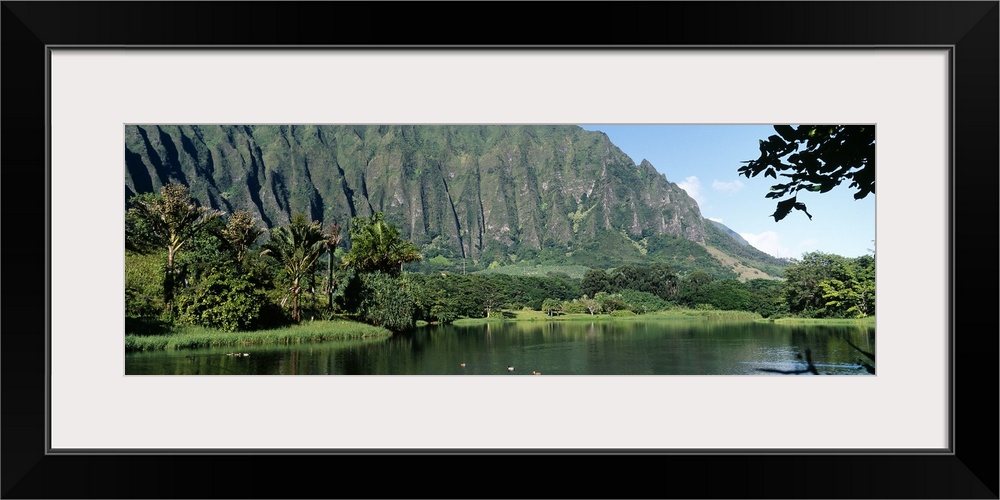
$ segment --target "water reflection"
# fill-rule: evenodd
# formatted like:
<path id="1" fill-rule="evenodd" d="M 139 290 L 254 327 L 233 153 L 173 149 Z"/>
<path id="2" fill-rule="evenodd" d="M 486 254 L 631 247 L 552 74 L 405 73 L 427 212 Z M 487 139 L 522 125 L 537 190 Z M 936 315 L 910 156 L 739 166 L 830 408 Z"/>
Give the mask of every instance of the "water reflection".
<path id="1" fill-rule="evenodd" d="M 126 354 L 126 374 L 263 375 L 291 374 L 308 375 L 519 375 L 540 372 L 546 375 L 763 375 L 785 373 L 811 373 L 809 359 L 816 373 L 838 375 L 869 375 L 868 365 L 874 371 L 875 338 L 874 327 L 782 325 L 778 324 L 686 321 L 629 321 L 513 322 L 471 326 L 430 326 L 386 339 L 269 346 L 250 346 L 239 349 L 250 356 L 225 356 L 234 348 L 220 348 Z"/>

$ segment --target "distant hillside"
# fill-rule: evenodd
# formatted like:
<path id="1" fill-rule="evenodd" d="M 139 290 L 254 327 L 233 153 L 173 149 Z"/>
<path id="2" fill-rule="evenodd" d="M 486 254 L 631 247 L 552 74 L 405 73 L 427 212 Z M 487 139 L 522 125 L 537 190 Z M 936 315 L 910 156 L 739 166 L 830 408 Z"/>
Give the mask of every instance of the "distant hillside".
<path id="1" fill-rule="evenodd" d="M 749 242 L 736 232 L 731 229 L 727 226 L 719 222 L 710 219 L 706 219 L 707 223 L 708 223 L 723 231 L 726 234 L 735 240 L 739 243 L 745 246 L 752 246 Z"/>
<path id="2" fill-rule="evenodd" d="M 712 239 L 719 229 L 703 218 L 695 201 L 645 160 L 637 165 L 603 134 L 574 126 L 368 125 L 180 125 L 130 125 L 125 128 L 126 197 L 157 190 L 167 182 L 183 182 L 201 204 L 226 211 L 249 209 L 269 227 L 287 223 L 294 212 L 301 212 L 316 220 L 348 226 L 352 217 L 382 212 L 420 247 L 425 259 L 417 268 L 484 268 L 528 262 L 610 268 L 622 262 L 667 261 L 683 270 L 704 267 L 719 277 L 735 275 L 706 249 L 706 244 L 734 256 L 735 240 L 728 246 Z"/>
<path id="3" fill-rule="evenodd" d="M 766 277 L 758 275 L 754 270 L 762 271 L 771 277 L 780 277 L 784 268 L 791 264 L 790 260 L 777 258 L 757 249 L 748 242 L 737 233 L 723 224 L 706 219 L 706 243 L 710 246 L 718 249 L 732 259 L 738 274 L 745 278 Z M 739 270 L 740 266 L 747 269 Z"/>

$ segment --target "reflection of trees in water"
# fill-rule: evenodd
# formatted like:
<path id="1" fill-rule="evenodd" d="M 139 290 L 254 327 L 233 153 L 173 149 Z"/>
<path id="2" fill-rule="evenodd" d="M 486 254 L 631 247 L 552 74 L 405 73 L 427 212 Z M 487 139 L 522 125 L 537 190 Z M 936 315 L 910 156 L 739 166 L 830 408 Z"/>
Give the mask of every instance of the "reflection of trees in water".
<path id="1" fill-rule="evenodd" d="M 127 373 L 226 374 L 238 375 L 259 374 L 506 374 L 506 365 L 516 365 L 518 374 L 537 370 L 547 374 L 726 374 L 769 373 L 786 374 L 824 374 L 874 374 L 876 353 L 874 327 L 834 326 L 714 323 L 710 325 L 689 322 L 597 321 L 559 322 L 539 321 L 455 327 L 431 327 L 387 338 L 303 344 L 240 347 L 249 357 L 226 357 L 231 348 L 130 354 L 126 362 Z"/>

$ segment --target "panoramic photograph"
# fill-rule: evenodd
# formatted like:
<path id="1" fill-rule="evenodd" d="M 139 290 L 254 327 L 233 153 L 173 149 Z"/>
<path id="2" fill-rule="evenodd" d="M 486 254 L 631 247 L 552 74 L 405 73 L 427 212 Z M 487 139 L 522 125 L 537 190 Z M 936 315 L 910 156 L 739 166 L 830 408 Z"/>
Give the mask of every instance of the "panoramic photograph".
<path id="1" fill-rule="evenodd" d="M 124 126 L 124 375 L 424 375 L 551 376 L 588 375 L 872 376 L 876 375 L 875 298 L 875 125 L 423 124 L 130 124 Z"/>

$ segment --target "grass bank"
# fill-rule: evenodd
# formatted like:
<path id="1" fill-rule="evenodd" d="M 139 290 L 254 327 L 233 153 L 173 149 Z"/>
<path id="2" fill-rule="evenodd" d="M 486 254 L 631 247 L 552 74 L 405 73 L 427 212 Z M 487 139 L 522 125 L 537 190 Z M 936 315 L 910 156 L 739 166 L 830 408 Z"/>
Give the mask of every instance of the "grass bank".
<path id="1" fill-rule="evenodd" d="M 744 321 L 759 321 L 763 318 L 756 313 L 740 311 L 705 310 L 683 309 L 673 309 L 671 310 L 642 314 L 615 315 L 609 314 L 596 314 L 592 315 L 587 313 L 573 314 L 562 314 L 550 316 L 540 311 L 503 311 L 490 318 L 463 318 L 455 320 L 454 324 L 459 326 L 477 325 L 489 323 L 497 323 L 505 321 L 557 321 L 634 320 L 721 320 Z"/>
<path id="2" fill-rule="evenodd" d="M 766 322 L 772 322 L 776 324 L 797 325 L 850 325 L 875 326 L 875 316 L 867 316 L 869 317 L 855 319 L 847 318 L 792 318 L 766 319 L 760 320 Z"/>
<path id="3" fill-rule="evenodd" d="M 243 332 L 228 332 L 193 326 L 182 326 L 172 327 L 168 333 L 153 335 L 142 335 L 127 333 L 125 337 L 125 351 L 129 352 L 165 349 L 181 349 L 223 346 L 233 346 L 267 344 L 285 344 L 383 337 L 388 337 L 393 334 L 387 329 L 356 322 L 339 320 L 329 321 L 310 321 L 284 328 Z"/>

